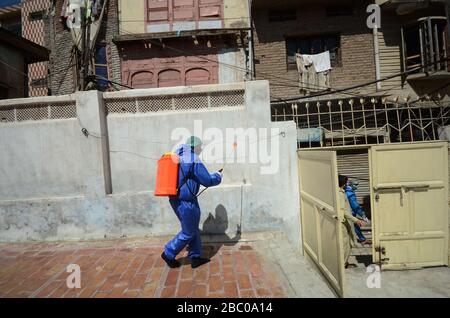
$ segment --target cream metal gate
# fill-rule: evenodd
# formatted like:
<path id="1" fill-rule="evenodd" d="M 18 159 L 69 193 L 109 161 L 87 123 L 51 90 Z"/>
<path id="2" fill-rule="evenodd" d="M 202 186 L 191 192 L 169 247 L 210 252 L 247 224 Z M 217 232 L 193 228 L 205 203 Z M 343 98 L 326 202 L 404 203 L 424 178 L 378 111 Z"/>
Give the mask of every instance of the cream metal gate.
<path id="1" fill-rule="evenodd" d="M 448 265 L 448 142 L 427 142 L 423 143 L 395 144 L 378 146 L 372 146 L 369 151 L 372 211 L 373 220 L 373 262 L 382 264 L 382 268 L 388 269 L 419 268 L 431 266 Z"/>
<path id="2" fill-rule="evenodd" d="M 344 297 L 345 286 L 344 267 L 341 222 L 343 218 L 342 210 L 338 209 L 339 205 L 337 164 L 336 152 L 332 151 L 324 151 L 319 150 L 315 151 L 298 151 L 300 196 L 301 203 L 302 231 L 304 249 L 316 264 L 330 284 L 340 297 Z"/>

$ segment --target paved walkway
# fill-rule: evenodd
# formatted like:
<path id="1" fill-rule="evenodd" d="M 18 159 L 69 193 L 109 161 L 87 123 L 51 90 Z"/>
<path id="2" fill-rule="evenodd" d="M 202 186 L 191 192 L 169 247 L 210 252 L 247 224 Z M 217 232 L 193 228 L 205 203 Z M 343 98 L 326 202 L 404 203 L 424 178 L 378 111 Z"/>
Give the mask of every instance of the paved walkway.
<path id="1" fill-rule="evenodd" d="M 165 238 L 153 238 L 151 239 L 79 242 L 25 243 L 14 243 L 0 244 L 0 297 L 137 297 L 282 297 L 289 296 L 289 290 L 279 273 L 261 253 L 254 242 L 225 243 L 216 242 L 204 244 L 204 253 L 212 258 L 211 262 L 192 271 L 184 250 L 181 256 L 184 265 L 178 269 L 169 269 L 161 259 L 160 255 Z M 81 288 L 68 289 L 66 282 L 67 277 L 71 274 L 65 271 L 68 264 L 78 264 L 81 270 Z"/>
<path id="2" fill-rule="evenodd" d="M 347 287 L 347 297 L 366 298 L 442 298 L 450 298 L 450 268 L 444 266 L 440 267 L 426 268 L 414 270 L 385 270 L 380 273 L 379 280 L 379 288 L 368 288 L 367 281 L 370 275 L 374 271 L 367 272 L 367 268 L 372 262 L 372 251 L 370 247 L 365 246 L 352 249 L 352 255 L 350 258 L 350 262 L 358 266 L 354 268 L 350 268 L 346 270 Z M 375 286 L 374 280 L 371 280 L 372 285 Z"/>

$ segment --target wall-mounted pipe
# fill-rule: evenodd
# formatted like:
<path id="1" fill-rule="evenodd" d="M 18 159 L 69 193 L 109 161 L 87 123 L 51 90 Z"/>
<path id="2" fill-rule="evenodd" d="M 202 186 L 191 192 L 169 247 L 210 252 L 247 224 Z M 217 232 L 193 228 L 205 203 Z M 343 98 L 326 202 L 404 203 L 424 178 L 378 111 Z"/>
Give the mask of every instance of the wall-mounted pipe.
<path id="1" fill-rule="evenodd" d="M 379 46 L 378 31 L 378 27 L 376 24 L 373 29 L 374 47 L 375 68 L 376 72 L 376 79 L 377 81 L 376 86 L 377 90 L 381 90 L 381 81 L 379 81 L 381 78 L 380 60 L 379 53 Z"/>

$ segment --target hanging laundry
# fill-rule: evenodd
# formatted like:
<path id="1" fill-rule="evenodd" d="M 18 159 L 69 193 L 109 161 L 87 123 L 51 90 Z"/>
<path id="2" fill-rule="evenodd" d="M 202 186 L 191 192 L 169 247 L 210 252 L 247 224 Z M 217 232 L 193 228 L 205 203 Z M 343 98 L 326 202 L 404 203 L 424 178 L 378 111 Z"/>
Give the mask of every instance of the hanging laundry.
<path id="1" fill-rule="evenodd" d="M 330 73 L 331 67 L 329 51 L 324 53 L 313 55 L 296 54 L 296 61 L 299 74 L 299 82 L 301 93 L 306 95 L 315 92 L 322 91 L 326 90 L 330 88 Z"/>
<path id="2" fill-rule="evenodd" d="M 313 55 L 303 55 L 304 57 L 308 57 L 312 62 L 313 63 L 317 73 L 323 72 L 327 71 L 331 69 L 331 62 L 330 55 L 329 51 L 327 51 L 322 53 Z"/>
<path id="3" fill-rule="evenodd" d="M 312 88 L 311 84 L 315 83 L 316 79 L 316 73 L 312 59 L 308 56 L 296 54 L 296 59 L 300 82 L 300 90 L 305 94 L 309 94 Z"/>
<path id="4" fill-rule="evenodd" d="M 300 74 L 304 73 L 308 71 L 308 67 L 312 65 L 313 63 L 312 59 L 307 55 L 301 55 L 297 53 L 296 56 L 296 62 L 298 70 Z"/>

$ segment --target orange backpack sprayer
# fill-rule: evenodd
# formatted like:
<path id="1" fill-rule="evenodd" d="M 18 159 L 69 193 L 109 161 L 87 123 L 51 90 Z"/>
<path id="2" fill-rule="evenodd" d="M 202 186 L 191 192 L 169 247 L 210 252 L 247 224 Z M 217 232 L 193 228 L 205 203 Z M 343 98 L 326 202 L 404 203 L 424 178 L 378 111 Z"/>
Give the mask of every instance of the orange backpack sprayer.
<path id="1" fill-rule="evenodd" d="M 190 179 L 186 176 L 181 186 L 178 189 L 178 179 L 179 167 L 180 159 L 178 155 L 172 152 L 167 152 L 158 160 L 157 165 L 156 185 L 154 193 L 155 196 L 174 196 L 178 194 L 178 190 Z M 234 141 L 232 151 L 225 159 L 225 163 L 219 171 L 222 174 L 226 165 L 231 154 L 235 152 L 238 144 Z M 208 188 L 204 188 L 197 196 L 198 197 Z"/>
<path id="2" fill-rule="evenodd" d="M 155 196 L 173 196 L 177 195 L 178 189 L 178 181 L 179 161 L 179 157 L 175 153 L 169 152 L 163 155 L 157 162 L 157 166 L 156 187 L 154 192 Z"/>

